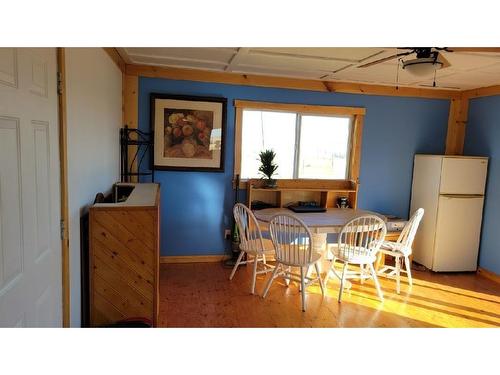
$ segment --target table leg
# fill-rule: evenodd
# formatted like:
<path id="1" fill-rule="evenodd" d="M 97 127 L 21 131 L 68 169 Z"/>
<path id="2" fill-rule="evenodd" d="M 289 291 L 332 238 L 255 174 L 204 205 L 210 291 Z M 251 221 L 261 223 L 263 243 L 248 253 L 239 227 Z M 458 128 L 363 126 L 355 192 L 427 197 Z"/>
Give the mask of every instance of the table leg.
<path id="1" fill-rule="evenodd" d="M 312 233 L 313 246 L 313 250 L 318 253 L 322 254 L 321 260 L 318 262 L 320 277 L 324 270 L 328 273 L 330 266 L 330 261 L 332 260 L 327 259 L 328 252 L 327 245 L 327 233 Z M 352 285 L 347 279 L 344 286 L 346 289 L 350 289 Z M 311 272 L 315 272 L 313 267 L 312 266 L 307 274 L 308 278 Z M 334 271 L 332 271 L 336 277 L 340 280 L 341 276 Z"/>
<path id="2" fill-rule="evenodd" d="M 318 263 L 319 268 L 319 272 L 322 273 L 323 269 L 323 261 L 326 260 L 327 240 L 327 234 L 325 233 L 312 233 L 313 249 L 313 251 L 322 255 L 321 259 Z M 313 267 L 310 268 L 313 269 Z M 309 271 L 308 274 L 310 273 Z"/>
<path id="3" fill-rule="evenodd" d="M 375 270 L 378 272 L 380 268 L 384 267 L 385 265 L 385 254 L 381 252 L 378 252 L 377 254 L 377 258 L 375 262 Z"/>

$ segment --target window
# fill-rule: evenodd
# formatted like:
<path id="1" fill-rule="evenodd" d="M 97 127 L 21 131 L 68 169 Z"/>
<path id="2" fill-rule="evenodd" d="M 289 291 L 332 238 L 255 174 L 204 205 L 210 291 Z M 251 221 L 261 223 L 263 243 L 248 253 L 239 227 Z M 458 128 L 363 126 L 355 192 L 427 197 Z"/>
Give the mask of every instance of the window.
<path id="1" fill-rule="evenodd" d="M 260 163 L 258 159 L 261 151 L 267 149 L 273 149 L 276 154 L 276 162 L 278 166 L 277 174 L 280 178 L 289 179 L 294 177 L 295 142 L 296 130 L 296 114 L 283 112 L 268 112 L 253 110 L 243 110 L 242 133 L 242 149 L 241 178 L 254 178 L 259 176 L 258 171 Z"/>
<path id="2" fill-rule="evenodd" d="M 352 176 L 349 169 L 352 162 L 351 150 L 354 132 L 354 125 L 356 117 L 364 114 L 364 109 L 360 108 L 313 106 L 247 102 L 235 101 L 240 104 L 237 108 L 237 136 L 235 173 L 239 173 L 241 179 L 260 178 L 258 168 L 260 164 L 258 155 L 262 150 L 273 149 L 276 154 L 276 162 L 278 166 L 276 177 L 282 179 L 348 179 Z"/>

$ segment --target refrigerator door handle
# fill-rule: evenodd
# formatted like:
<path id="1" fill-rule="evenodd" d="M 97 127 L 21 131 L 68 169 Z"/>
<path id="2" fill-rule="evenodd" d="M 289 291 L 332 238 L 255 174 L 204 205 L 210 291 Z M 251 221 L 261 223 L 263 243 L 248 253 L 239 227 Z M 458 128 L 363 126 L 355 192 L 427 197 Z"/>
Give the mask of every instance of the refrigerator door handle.
<path id="1" fill-rule="evenodd" d="M 441 197 L 450 198 L 454 199 L 459 198 L 465 199 L 472 198 L 483 198 L 484 196 L 485 195 L 475 194 L 440 194 Z"/>

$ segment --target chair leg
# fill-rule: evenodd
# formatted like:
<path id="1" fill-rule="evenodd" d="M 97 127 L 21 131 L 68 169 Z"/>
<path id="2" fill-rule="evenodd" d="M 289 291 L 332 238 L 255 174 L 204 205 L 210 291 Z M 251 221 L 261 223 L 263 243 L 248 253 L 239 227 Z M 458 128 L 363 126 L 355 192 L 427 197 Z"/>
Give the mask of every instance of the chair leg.
<path id="1" fill-rule="evenodd" d="M 412 286 L 412 282 L 411 267 L 411 263 L 408 256 L 405 256 L 404 261 L 405 259 L 405 267 L 406 269 L 409 286 Z"/>
<path id="2" fill-rule="evenodd" d="M 324 297 L 325 292 L 324 291 L 324 286 L 323 281 L 320 275 L 320 272 L 319 267 L 317 263 L 315 263 L 315 267 L 317 275 L 317 278 L 319 282 L 322 294 Z"/>
<path id="3" fill-rule="evenodd" d="M 244 254 L 244 251 L 240 251 L 240 253 L 237 259 L 237 261 L 230 275 L 229 280 L 233 280 L 232 279 L 239 265 Z"/>
<path id="4" fill-rule="evenodd" d="M 370 271 L 372 275 L 377 291 L 378 296 L 381 301 L 385 300 L 384 299 L 380 286 L 377 275 L 373 266 L 373 264 L 369 264 Z"/>
<path id="5" fill-rule="evenodd" d="M 265 254 L 262 254 L 262 256 L 263 264 L 266 265 L 266 263 L 267 265 L 266 258 Z"/>
<path id="6" fill-rule="evenodd" d="M 281 265 L 280 263 L 277 263 L 265 287 L 262 297 L 264 298 L 266 297 L 272 283 Z"/>
<path id="7" fill-rule="evenodd" d="M 301 295 L 302 311 L 305 312 L 305 283 L 304 278 L 305 276 L 304 267 L 300 267 L 301 286 Z"/>
<path id="8" fill-rule="evenodd" d="M 366 265 L 362 264 L 358 267 L 360 267 L 360 284 L 364 284 L 364 280 L 365 266 Z"/>
<path id="9" fill-rule="evenodd" d="M 347 262 L 344 262 L 343 270 L 341 280 L 339 292 L 338 298 L 338 302 L 340 303 L 342 298 L 342 294 L 343 292 L 346 275 L 347 268 L 348 264 Z"/>
<path id="10" fill-rule="evenodd" d="M 283 270 L 286 274 L 286 272 L 291 272 L 291 268 L 290 266 L 286 267 L 286 270 L 284 266 L 283 265 Z M 285 278 L 285 283 L 288 288 L 290 284 L 290 280 L 289 278 Z"/>
<path id="11" fill-rule="evenodd" d="M 400 294 L 400 270 L 401 266 L 400 257 L 398 256 L 395 257 L 396 275 L 396 288 L 397 294 Z"/>
<path id="12" fill-rule="evenodd" d="M 253 270 L 252 281 L 251 294 L 255 294 L 255 287 L 257 271 L 258 260 L 258 256 L 256 255 L 255 254 L 254 261 Z"/>
<path id="13" fill-rule="evenodd" d="M 308 266 L 305 268 L 305 272 L 304 276 L 305 278 L 309 278 L 309 276 L 311 268 L 312 267 Z M 300 282 L 299 287 L 299 292 L 303 291 L 302 290 L 302 285 Z M 302 268 L 304 267 L 301 267 L 301 276 L 302 274 Z"/>

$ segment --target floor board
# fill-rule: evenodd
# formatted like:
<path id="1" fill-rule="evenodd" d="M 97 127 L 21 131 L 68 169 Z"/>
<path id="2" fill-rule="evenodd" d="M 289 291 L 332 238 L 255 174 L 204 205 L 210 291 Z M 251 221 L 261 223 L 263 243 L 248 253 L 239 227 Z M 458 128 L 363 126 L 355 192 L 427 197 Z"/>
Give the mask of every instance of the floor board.
<path id="1" fill-rule="evenodd" d="M 190 264 L 162 264 L 160 272 L 160 311 L 159 326 L 168 327 L 500 327 L 500 285 L 474 273 L 437 273 L 413 270 L 414 284 L 410 291 L 405 276 L 402 282 L 400 295 L 395 294 L 395 280 L 380 278 L 385 298 L 384 302 L 378 301 L 373 281 L 369 280 L 362 285 L 354 280 L 351 290 L 345 293 L 341 304 L 337 302 L 339 282 L 335 278 L 330 279 L 325 297 L 321 296 L 319 286 L 312 285 L 307 289 L 306 312 L 301 312 L 298 285 L 294 282 L 287 288 L 282 280 L 275 280 L 266 299 L 260 297 L 267 275 L 258 276 L 256 287 L 257 295 L 250 295 L 251 267 L 240 267 L 232 281 L 227 280 L 231 270 L 223 267 L 221 263 L 194 263 Z"/>

